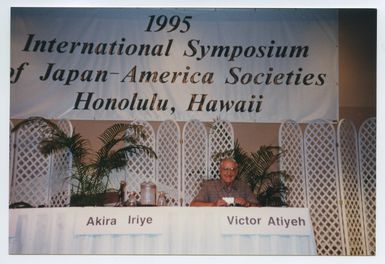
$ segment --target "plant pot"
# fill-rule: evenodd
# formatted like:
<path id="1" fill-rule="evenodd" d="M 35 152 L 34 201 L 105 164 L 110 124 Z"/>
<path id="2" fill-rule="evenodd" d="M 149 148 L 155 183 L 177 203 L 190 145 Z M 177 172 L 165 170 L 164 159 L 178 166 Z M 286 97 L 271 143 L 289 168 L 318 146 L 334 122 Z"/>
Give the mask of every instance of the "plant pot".
<path id="1" fill-rule="evenodd" d="M 106 192 L 104 198 L 104 205 L 111 205 L 111 206 L 115 205 L 120 202 L 120 200 L 119 193 L 117 192 Z"/>
<path id="2" fill-rule="evenodd" d="M 107 204 L 111 205 L 115 204 L 119 202 L 119 193 L 117 192 L 108 192 L 104 193 L 93 194 L 83 195 L 72 195 L 71 197 L 70 206 L 76 207 L 77 206 L 82 206 L 80 207 L 89 206 L 104 206 Z"/>
<path id="3" fill-rule="evenodd" d="M 71 195 L 70 204 L 70 206 L 76 207 L 77 206 L 83 207 L 86 206 L 104 206 L 105 194 L 106 193 L 101 193 L 97 194 L 77 195 Z"/>

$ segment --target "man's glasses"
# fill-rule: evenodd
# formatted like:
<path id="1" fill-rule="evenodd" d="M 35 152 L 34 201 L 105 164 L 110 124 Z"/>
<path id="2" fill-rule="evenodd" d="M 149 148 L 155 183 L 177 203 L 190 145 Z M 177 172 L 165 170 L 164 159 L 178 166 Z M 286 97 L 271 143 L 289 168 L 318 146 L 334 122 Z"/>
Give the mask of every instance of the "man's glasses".
<path id="1" fill-rule="evenodd" d="M 223 168 L 222 166 L 221 170 L 228 171 L 235 171 L 238 169 L 235 167 L 225 167 Z"/>

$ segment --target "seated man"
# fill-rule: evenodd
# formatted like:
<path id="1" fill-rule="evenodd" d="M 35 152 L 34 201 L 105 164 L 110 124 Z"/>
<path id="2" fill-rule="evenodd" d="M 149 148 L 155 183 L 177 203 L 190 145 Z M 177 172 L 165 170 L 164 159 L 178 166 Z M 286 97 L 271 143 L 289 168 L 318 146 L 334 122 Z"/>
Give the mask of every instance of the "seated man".
<path id="1" fill-rule="evenodd" d="M 236 179 L 237 173 L 237 168 L 238 164 L 235 160 L 228 158 L 221 160 L 219 167 L 220 171 L 220 180 L 214 180 L 203 183 L 201 190 L 191 203 L 190 206 L 228 206 L 230 202 L 225 198 L 232 198 L 228 200 L 234 199 L 230 204 L 247 207 L 252 206 L 259 206 L 257 201 L 249 186 L 245 183 Z"/>

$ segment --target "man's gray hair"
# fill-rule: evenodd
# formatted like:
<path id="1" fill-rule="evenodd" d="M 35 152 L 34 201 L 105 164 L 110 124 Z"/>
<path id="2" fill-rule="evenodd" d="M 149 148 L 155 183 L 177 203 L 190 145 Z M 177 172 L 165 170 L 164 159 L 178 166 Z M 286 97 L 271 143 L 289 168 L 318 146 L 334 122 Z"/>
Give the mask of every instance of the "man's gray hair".
<path id="1" fill-rule="evenodd" d="M 225 161 L 229 161 L 234 162 L 238 167 L 238 163 L 234 158 L 228 157 L 224 157 L 226 158 L 222 158 L 219 163 L 220 165 Z"/>

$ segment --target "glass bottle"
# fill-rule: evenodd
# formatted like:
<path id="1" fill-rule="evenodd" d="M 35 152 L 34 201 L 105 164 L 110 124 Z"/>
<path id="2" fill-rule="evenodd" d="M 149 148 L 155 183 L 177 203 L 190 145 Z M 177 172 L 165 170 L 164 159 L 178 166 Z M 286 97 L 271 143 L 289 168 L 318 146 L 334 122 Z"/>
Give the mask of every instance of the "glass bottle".
<path id="1" fill-rule="evenodd" d="M 167 204 L 165 193 L 166 192 L 160 191 L 159 194 L 157 201 L 157 206 L 166 206 Z"/>
<path id="2" fill-rule="evenodd" d="M 140 200 L 141 206 L 156 206 L 156 195 L 157 193 L 156 184 L 155 184 L 150 181 L 146 181 L 146 182 L 141 183 L 140 188 L 141 186 Z"/>
<path id="3" fill-rule="evenodd" d="M 137 205 L 136 195 L 135 192 L 130 192 L 129 197 L 127 202 L 127 206 L 129 206 L 133 207 Z"/>
<path id="4" fill-rule="evenodd" d="M 126 202 L 128 200 L 128 196 L 127 185 L 126 181 L 121 181 L 120 184 L 119 192 L 120 194 L 120 204 L 123 206 Z"/>

